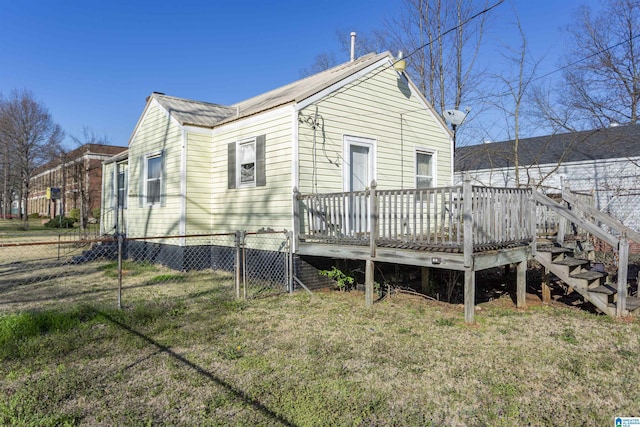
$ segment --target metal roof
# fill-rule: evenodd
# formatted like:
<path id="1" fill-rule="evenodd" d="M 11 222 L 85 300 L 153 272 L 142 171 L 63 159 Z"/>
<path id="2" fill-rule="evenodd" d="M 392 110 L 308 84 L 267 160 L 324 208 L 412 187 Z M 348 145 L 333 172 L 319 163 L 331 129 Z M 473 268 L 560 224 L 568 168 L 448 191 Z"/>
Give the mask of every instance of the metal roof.
<path id="1" fill-rule="evenodd" d="M 558 134 L 529 138 L 520 138 L 518 144 L 518 150 L 519 164 L 523 166 L 553 164 L 604 159 L 640 157 L 640 125 L 626 125 L 592 130 Z M 514 152 L 515 140 L 461 147 L 455 150 L 455 170 L 460 171 L 505 168 L 514 166 Z"/>
<path id="2" fill-rule="evenodd" d="M 312 96 L 369 66 L 383 59 L 394 60 L 390 53 L 385 52 L 380 54 L 368 54 L 357 59 L 352 62 L 348 62 L 257 96 L 229 106 L 177 98 L 155 92 L 149 97 L 157 100 L 180 124 L 207 127 L 214 127 L 220 124 L 266 111 L 290 103 L 299 102 Z"/>

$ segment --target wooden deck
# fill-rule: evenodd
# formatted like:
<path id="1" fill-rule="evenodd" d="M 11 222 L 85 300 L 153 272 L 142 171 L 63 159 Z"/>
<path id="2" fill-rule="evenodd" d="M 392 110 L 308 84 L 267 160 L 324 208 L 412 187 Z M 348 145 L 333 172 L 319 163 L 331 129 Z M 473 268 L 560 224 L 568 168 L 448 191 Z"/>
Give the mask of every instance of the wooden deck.
<path id="1" fill-rule="evenodd" d="M 530 188 L 498 188 L 473 186 L 468 179 L 460 186 L 424 189 L 378 190 L 374 181 L 367 191 L 304 195 L 294 192 L 295 238 L 295 254 L 366 261 L 366 305 L 372 304 L 374 262 L 381 262 L 464 271 L 465 321 L 473 322 L 475 303 L 475 271 L 514 264 L 517 272 L 516 303 L 519 308 L 525 304 L 526 269 L 528 259 L 535 257 L 548 269 L 574 288 L 588 271 L 581 272 L 580 277 L 561 271 L 561 261 L 552 262 L 536 254 L 536 237 L 554 231 L 556 237 L 554 245 L 563 246 L 566 231 L 571 227 L 575 235 L 582 232 L 599 239 L 612 247 L 618 258 L 617 287 L 615 301 L 603 301 L 599 306 L 593 289 L 584 291 L 585 298 L 609 314 L 625 315 L 636 300 L 627 297 L 628 288 L 627 273 L 629 239 L 640 242 L 640 234 L 586 205 L 570 194 L 563 192 L 561 200 L 553 200 Z"/>
<path id="2" fill-rule="evenodd" d="M 367 304 L 372 304 L 373 276 L 373 262 L 382 262 L 465 271 L 465 319 L 473 322 L 475 287 L 475 271 L 510 264 L 518 264 L 518 305 L 524 305 L 526 262 L 530 255 L 536 232 L 536 218 L 530 214 L 535 208 L 531 189 L 474 187 L 467 180 L 464 185 L 458 186 L 424 189 L 377 190 L 375 181 L 367 191 L 304 195 L 296 193 L 294 197 L 296 224 L 296 254 L 367 261 Z"/>

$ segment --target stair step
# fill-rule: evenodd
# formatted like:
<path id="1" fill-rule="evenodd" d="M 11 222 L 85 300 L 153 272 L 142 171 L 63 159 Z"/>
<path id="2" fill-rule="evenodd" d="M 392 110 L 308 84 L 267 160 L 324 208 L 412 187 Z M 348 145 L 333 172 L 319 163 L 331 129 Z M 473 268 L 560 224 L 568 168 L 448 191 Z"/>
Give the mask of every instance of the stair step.
<path id="1" fill-rule="evenodd" d="M 626 307 L 627 311 L 631 312 L 640 308 L 640 298 L 631 296 L 627 296 L 626 301 Z M 613 303 L 609 303 L 609 307 L 615 308 L 617 304 Z"/>
<path id="2" fill-rule="evenodd" d="M 631 296 L 627 296 L 626 301 L 626 307 L 628 311 L 632 311 L 637 309 L 640 308 L 640 298 Z"/>
<path id="3" fill-rule="evenodd" d="M 561 247 L 546 245 L 545 245 L 537 247 L 537 251 L 542 252 L 546 252 L 554 254 L 565 253 L 572 253 L 573 251 L 572 249 Z"/>
<path id="4" fill-rule="evenodd" d="M 609 295 L 613 295 L 617 293 L 617 289 L 609 285 L 605 284 L 594 288 L 589 288 L 589 292 L 599 293 Z"/>
<path id="5" fill-rule="evenodd" d="M 591 270 L 587 270 L 579 273 L 571 274 L 570 277 L 574 278 L 587 280 L 589 281 L 596 280 L 600 278 L 606 277 L 608 275 L 605 273 L 599 272 Z"/>
<path id="6" fill-rule="evenodd" d="M 567 257 L 562 260 L 558 261 L 554 261 L 553 263 L 559 265 L 565 265 L 571 267 L 581 266 L 586 264 L 590 264 L 588 260 L 577 259 L 572 257 Z"/>

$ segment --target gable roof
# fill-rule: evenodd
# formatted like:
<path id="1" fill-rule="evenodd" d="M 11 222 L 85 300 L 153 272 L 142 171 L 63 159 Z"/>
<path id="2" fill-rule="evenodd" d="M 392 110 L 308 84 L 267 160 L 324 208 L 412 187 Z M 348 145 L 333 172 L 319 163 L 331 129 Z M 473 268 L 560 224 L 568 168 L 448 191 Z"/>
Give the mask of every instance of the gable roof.
<path id="1" fill-rule="evenodd" d="M 519 139 L 518 150 L 519 163 L 521 166 L 564 163 L 604 159 L 640 157 L 640 125 L 627 125 L 607 128 Z M 479 170 L 512 167 L 514 166 L 514 140 L 461 147 L 455 150 L 455 171 Z"/>
<path id="2" fill-rule="evenodd" d="M 182 125 L 191 125 L 203 127 L 214 127 L 222 123 L 246 117 L 288 104 L 299 102 L 316 94 L 336 83 L 384 59 L 394 60 L 389 52 L 378 54 L 367 54 L 351 62 L 345 63 L 257 96 L 229 106 L 189 100 L 168 96 L 154 91 L 147 100 L 155 99 L 164 108 Z"/>

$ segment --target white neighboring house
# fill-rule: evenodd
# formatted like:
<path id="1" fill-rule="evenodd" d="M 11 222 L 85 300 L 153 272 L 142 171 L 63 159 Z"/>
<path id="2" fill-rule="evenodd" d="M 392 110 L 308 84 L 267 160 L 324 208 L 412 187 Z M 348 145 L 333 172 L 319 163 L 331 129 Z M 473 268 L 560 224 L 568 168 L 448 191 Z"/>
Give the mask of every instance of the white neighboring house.
<path id="1" fill-rule="evenodd" d="M 519 185 L 533 185 L 549 195 L 559 194 L 564 186 L 574 192 L 592 195 L 594 206 L 635 230 L 640 232 L 640 125 L 627 125 L 594 130 L 519 139 L 518 145 Z M 512 140 L 457 148 L 455 155 L 455 182 L 460 183 L 467 172 L 470 176 L 475 185 L 503 187 L 515 185 L 514 146 L 516 142 Z"/>

